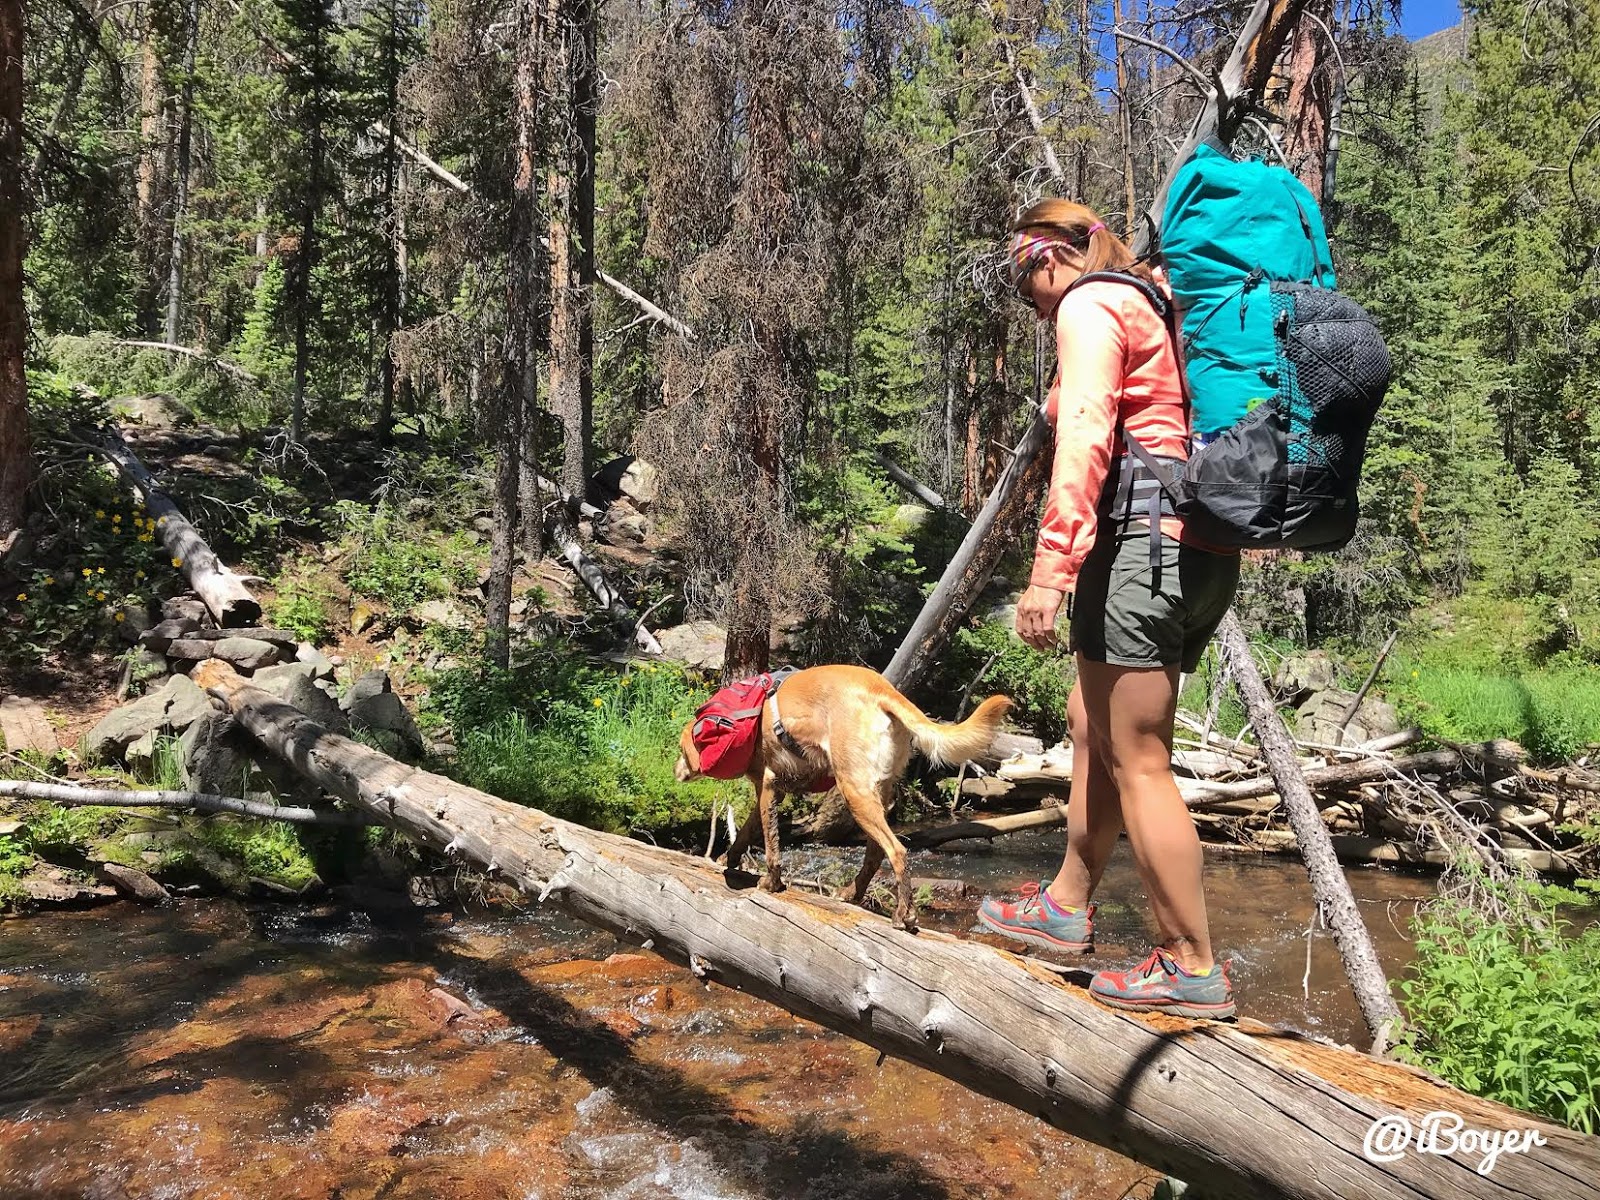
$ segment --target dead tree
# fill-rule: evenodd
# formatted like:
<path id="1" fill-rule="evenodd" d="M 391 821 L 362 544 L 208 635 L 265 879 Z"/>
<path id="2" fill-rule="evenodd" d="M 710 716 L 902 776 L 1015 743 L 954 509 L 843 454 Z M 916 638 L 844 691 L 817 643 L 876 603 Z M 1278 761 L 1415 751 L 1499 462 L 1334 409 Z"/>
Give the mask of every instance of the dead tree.
<path id="1" fill-rule="evenodd" d="M 26 197 L 23 169 L 23 81 L 24 9 L 21 0 L 0 0 L 0 554 L 9 550 L 22 526 L 27 493 L 34 476 L 29 433 L 25 366 L 28 326 L 23 284 Z"/>
<path id="2" fill-rule="evenodd" d="M 101 451 L 142 499 L 148 514 L 155 520 L 165 549 L 221 627 L 230 628 L 258 625 L 262 609 L 241 578 L 224 564 L 172 500 L 157 485 L 152 476 L 115 430 L 105 429 L 100 438 Z"/>
<path id="3" fill-rule="evenodd" d="M 326 790 L 454 860 L 473 864 L 539 898 L 688 968 L 701 979 L 742 990 L 1037 1116 L 1059 1130 L 1098 1142 L 1234 1200 L 1343 1200 L 1398 1196 L 1463 1200 L 1541 1197 L 1600 1200 L 1600 1141 L 1459 1092 L 1420 1072 L 1249 1021 L 1234 1026 L 1112 1011 L 1088 999 L 1076 975 L 1069 981 L 1037 961 L 930 931 L 911 935 L 864 911 L 825 899 L 759 892 L 750 876 L 725 876 L 701 859 L 583 828 L 406 765 L 326 730 L 262 690 L 220 673 L 206 681 L 262 747 Z M 1378 1120 L 1455 1112 L 1474 1130 L 1536 1130 L 1544 1144 L 1501 1156 L 1491 1172 L 1479 1173 L 1480 1154 L 1408 1155 L 1376 1162 L 1362 1151 L 1368 1131 Z"/>

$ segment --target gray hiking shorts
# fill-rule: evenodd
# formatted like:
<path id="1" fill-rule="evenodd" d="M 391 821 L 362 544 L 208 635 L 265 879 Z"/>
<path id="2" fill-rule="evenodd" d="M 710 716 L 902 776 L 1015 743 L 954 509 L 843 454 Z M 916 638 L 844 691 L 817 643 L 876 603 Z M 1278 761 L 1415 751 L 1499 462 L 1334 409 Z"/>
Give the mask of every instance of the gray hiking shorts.
<path id="1" fill-rule="evenodd" d="M 1167 535 L 1161 539 L 1159 563 L 1152 568 L 1149 529 L 1145 524 L 1106 521 L 1080 573 L 1074 599 L 1070 629 L 1072 649 L 1092 661 L 1137 668 L 1178 666 L 1185 673 L 1198 669 L 1204 650 L 1235 596 L 1239 578 L 1240 556 L 1203 551 Z"/>

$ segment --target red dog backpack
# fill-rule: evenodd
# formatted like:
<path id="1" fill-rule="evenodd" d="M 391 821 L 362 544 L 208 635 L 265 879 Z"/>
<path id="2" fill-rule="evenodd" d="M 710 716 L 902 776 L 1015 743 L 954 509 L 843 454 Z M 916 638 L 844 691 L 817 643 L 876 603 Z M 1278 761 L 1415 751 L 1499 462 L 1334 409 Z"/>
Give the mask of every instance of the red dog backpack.
<path id="1" fill-rule="evenodd" d="M 700 774 L 716 779 L 733 779 L 743 776 L 748 769 L 760 736 L 762 707 L 776 685 L 771 673 L 737 681 L 720 689 L 696 711 L 691 737 L 700 757 Z"/>

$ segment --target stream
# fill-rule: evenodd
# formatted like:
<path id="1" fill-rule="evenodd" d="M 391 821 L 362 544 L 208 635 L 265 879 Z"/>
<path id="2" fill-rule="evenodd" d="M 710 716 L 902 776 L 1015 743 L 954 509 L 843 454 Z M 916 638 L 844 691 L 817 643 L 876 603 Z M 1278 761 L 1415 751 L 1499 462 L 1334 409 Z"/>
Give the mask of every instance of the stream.
<path id="1" fill-rule="evenodd" d="M 0 1196 L 8 1200 L 207 1200 L 421 1198 L 536 1200 L 857 1200 L 1040 1197 L 1103 1200 L 1148 1196 L 1156 1173 L 944 1080 L 732 990 L 705 987 L 685 971 L 549 910 L 372 916 L 340 906 L 267 906 L 205 899 L 156 910 L 129 906 L 0 920 Z M 1207 853 L 1212 938 L 1232 968 L 1242 1014 L 1341 1041 L 1366 1041 L 1329 934 L 1314 935 L 1305 997 L 1310 890 L 1298 860 Z M 1061 854 L 1059 830 L 913 854 L 913 875 L 965 881 L 965 898 L 941 891 L 922 924 L 981 940 L 972 920 L 979 899 L 1051 873 Z M 1391 977 L 1410 960 L 1406 924 L 1432 879 L 1357 867 L 1347 872 Z M 1124 842 L 1102 882 L 1095 963 L 1125 964 L 1144 954 L 1149 936 L 1141 888 Z M 784 857 L 792 878 L 854 869 L 861 851 L 800 848 Z"/>

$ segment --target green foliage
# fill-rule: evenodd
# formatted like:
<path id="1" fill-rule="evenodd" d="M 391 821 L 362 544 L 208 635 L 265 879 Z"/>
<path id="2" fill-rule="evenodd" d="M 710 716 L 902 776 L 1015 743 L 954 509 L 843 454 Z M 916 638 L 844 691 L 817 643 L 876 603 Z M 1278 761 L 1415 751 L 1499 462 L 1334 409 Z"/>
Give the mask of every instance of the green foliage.
<path id="1" fill-rule="evenodd" d="M 317 878 L 314 862 L 302 843 L 298 827 L 285 822 L 219 818 L 202 824 L 199 835 L 201 840 L 216 851 L 240 862 L 249 876 L 263 878 L 296 890 L 302 889 Z"/>
<path id="2" fill-rule="evenodd" d="M 620 675 L 589 668 L 576 656 L 553 646 L 541 646 L 524 662 L 507 672 L 460 669 L 445 673 L 430 688 L 430 707 L 445 717 L 455 733 L 457 756 L 453 770 L 463 781 L 497 795 L 595 826 L 660 834 L 704 829 L 714 803 L 748 805 L 748 788 L 742 782 L 698 780 L 680 784 L 674 776 L 680 731 L 707 694 L 678 669 L 652 665 Z"/>
<path id="3" fill-rule="evenodd" d="M 279 577 L 276 583 L 276 594 L 271 606 L 271 618 L 275 626 L 289 630 L 301 638 L 318 645 L 329 640 L 333 632 L 332 606 L 335 599 L 333 592 L 317 571 L 314 560 L 299 557 Z"/>
<path id="4" fill-rule="evenodd" d="M 37 802 L 26 809 L 24 826 L 15 837 L 18 845 L 24 850 L 38 856 L 81 853 L 86 846 L 106 831 L 119 814 L 116 809 L 102 806 L 61 806 L 46 802 Z"/>
<path id="5" fill-rule="evenodd" d="M 1017 704 L 1009 719 L 1025 727 L 1050 746 L 1060 741 L 1067 733 L 1067 700 L 1076 677 L 1072 659 L 1064 655 L 1040 653 L 1023 643 L 1008 626 L 995 622 L 958 630 L 947 685 L 958 695 L 987 663 L 988 669 L 971 693 L 974 700 L 993 694 L 1008 694 Z"/>
<path id="6" fill-rule="evenodd" d="M 1526 747 L 1537 761 L 1567 762 L 1600 741 L 1600 682 L 1592 669 L 1543 670 L 1512 674 L 1433 665 L 1437 660 L 1421 659 L 1416 666 L 1397 661 L 1391 675 L 1399 681 L 1390 690 L 1401 702 L 1402 711 L 1428 732 L 1455 742 L 1511 738 Z"/>
<path id="7" fill-rule="evenodd" d="M 1417 961 L 1400 988 L 1412 1028 L 1400 1051 L 1401 1056 L 1433 1071 L 1466 1091 L 1543 1115 L 1586 1133 L 1600 1132 L 1600 1006 L 1592 1001 L 1600 992 L 1600 924 L 1592 924 L 1575 936 L 1569 935 L 1550 900 L 1525 893 L 1512 908 L 1545 923 L 1554 932 L 1543 934 L 1527 922 L 1485 921 L 1476 910 L 1443 899 L 1417 918 Z"/>
<path id="8" fill-rule="evenodd" d="M 402 612 L 423 601 L 450 595 L 472 582 L 471 545 L 459 534 L 444 538 L 403 520 L 393 508 L 380 505 L 376 510 L 348 501 L 336 505 L 336 516 L 354 545 L 344 567 L 344 579 L 354 592 L 381 601 Z"/>

